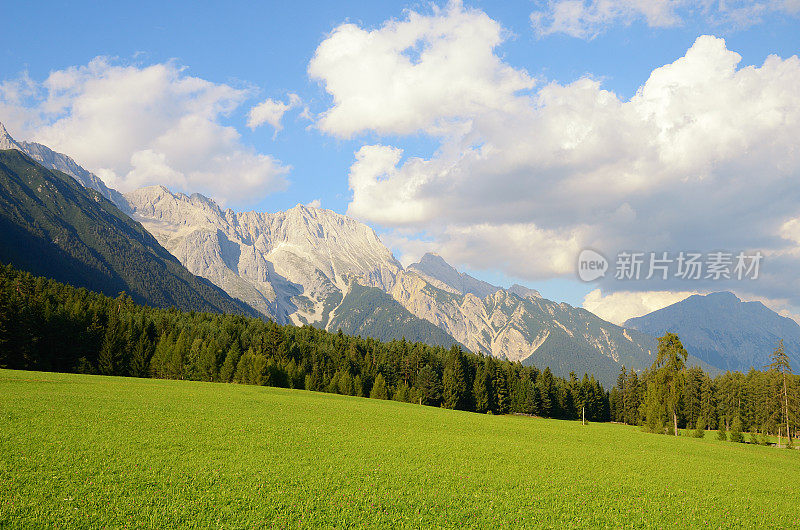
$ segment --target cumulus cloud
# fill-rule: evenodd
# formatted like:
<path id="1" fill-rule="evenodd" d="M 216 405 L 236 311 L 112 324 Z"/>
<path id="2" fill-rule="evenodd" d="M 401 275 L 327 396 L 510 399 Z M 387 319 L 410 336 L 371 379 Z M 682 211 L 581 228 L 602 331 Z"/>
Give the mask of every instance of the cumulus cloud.
<path id="1" fill-rule="evenodd" d="M 320 199 L 313 199 L 313 200 L 307 203 L 306 204 L 307 207 L 312 208 L 319 208 L 321 207 L 321 203 Z"/>
<path id="2" fill-rule="evenodd" d="M 795 0 L 735 0 L 731 1 L 649 0 L 549 0 L 543 8 L 530 14 L 530 20 L 537 35 L 544 36 L 559 33 L 578 38 L 591 40 L 613 25 L 629 25 L 634 22 L 641 21 L 654 28 L 669 27 L 679 25 L 692 18 L 698 18 L 707 23 L 739 29 L 759 23 L 764 15 L 775 12 L 792 15 L 800 12 L 800 3 Z"/>
<path id="3" fill-rule="evenodd" d="M 583 308 L 610 322 L 621 325 L 629 319 L 644 315 L 671 305 L 685 299 L 694 294 L 700 293 L 689 291 L 680 292 L 660 291 L 620 291 L 604 295 L 600 289 L 595 289 L 586 295 L 583 301 Z"/>
<path id="4" fill-rule="evenodd" d="M 276 133 L 282 129 L 281 120 L 286 112 L 297 107 L 301 104 L 301 99 L 297 94 L 291 93 L 286 103 L 269 98 L 254 107 L 249 111 L 247 124 L 252 130 L 266 123 L 270 125 L 275 129 Z"/>
<path id="5" fill-rule="evenodd" d="M 308 67 L 310 77 L 321 82 L 333 99 L 333 106 L 321 116 L 317 125 L 322 131 L 346 138 L 366 129 L 385 134 L 409 134 L 419 130 L 433 131 L 449 131 L 452 121 L 462 120 L 466 115 L 491 109 L 508 111 L 515 103 L 516 92 L 534 87 L 535 82 L 527 73 L 506 65 L 492 50 L 503 41 L 504 33 L 502 26 L 481 11 L 463 8 L 460 2 L 454 2 L 444 9 L 435 8 L 432 15 L 426 16 L 410 11 L 406 20 L 390 20 L 378 29 L 368 31 L 352 23 L 340 25 L 319 45 Z"/>
<path id="6" fill-rule="evenodd" d="M 628 25 L 638 19 L 642 19 L 651 27 L 667 27 L 676 25 L 681 21 L 676 9 L 687 3 L 682 0 L 595 0 L 587 1 L 579 0 L 553 0 L 548 2 L 545 10 L 532 12 L 530 18 L 537 35 L 543 36 L 555 33 L 562 33 L 574 37 L 586 39 L 594 38 L 611 24 L 621 24 Z"/>
<path id="7" fill-rule="evenodd" d="M 18 97 L 8 84 L 0 85 L 0 110 L 17 109 L 16 128 L 21 138 L 39 142 L 72 157 L 80 164 L 102 177 L 109 186 L 125 191 L 152 184 L 162 184 L 182 191 L 206 193 L 223 202 L 251 201 L 286 185 L 286 175 L 289 169 L 271 156 L 262 154 L 243 144 L 237 129 L 223 124 L 225 118 L 251 96 L 249 90 L 216 83 L 187 75 L 185 69 L 172 62 L 147 66 L 125 65 L 100 57 L 85 65 L 54 71 L 42 82 L 34 83 L 25 98 Z"/>
<path id="8" fill-rule="evenodd" d="M 682 57 L 653 71 L 632 98 L 621 98 L 593 78 L 580 78 L 569 84 L 551 83 L 532 89 L 531 77 L 505 63 L 497 51 L 504 31 L 484 14 L 455 4 L 426 16 L 414 13 L 369 31 L 350 24 L 338 28 L 320 45 L 309 69 L 333 97 L 330 109 L 322 114 L 317 126 L 333 135 L 376 134 L 385 138 L 422 133 L 439 143 L 433 156 L 419 157 L 395 145 L 376 143 L 359 148 L 348 179 L 353 195 L 347 213 L 403 235 L 419 233 L 447 258 L 474 268 L 493 267 L 528 280 L 574 275 L 578 250 L 593 247 L 612 257 L 621 250 L 662 251 L 764 250 L 768 255 L 764 273 L 749 290 L 772 299 L 789 289 L 800 306 L 800 286 L 789 279 L 799 263 L 796 219 L 800 217 L 800 159 L 795 140 L 800 134 L 800 101 L 795 94 L 800 82 L 800 59 L 769 56 L 761 65 L 741 65 L 741 56 L 713 36 L 700 36 Z M 468 47 L 449 49 L 450 78 L 462 81 L 458 98 L 437 82 L 417 82 L 415 68 L 436 56 L 438 42 L 456 42 L 465 34 L 471 35 Z M 616 285 L 606 282 L 603 291 L 708 291 L 734 288 L 729 285 Z M 402 101 L 384 84 L 389 78 L 402 87 Z M 494 102 L 486 99 L 486 86 L 496 86 Z M 351 75 L 342 76 L 339 67 L 346 64 Z M 358 74 L 357 86 L 344 82 Z M 409 45 L 419 54 L 409 59 Z M 468 59 L 477 56 L 478 69 Z"/>

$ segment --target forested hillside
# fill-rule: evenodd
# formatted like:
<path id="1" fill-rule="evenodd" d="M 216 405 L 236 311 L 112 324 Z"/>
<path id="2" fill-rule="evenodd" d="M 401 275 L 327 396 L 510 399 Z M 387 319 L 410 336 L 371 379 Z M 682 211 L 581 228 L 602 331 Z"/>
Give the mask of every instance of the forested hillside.
<path id="1" fill-rule="evenodd" d="M 430 345 L 449 346 L 457 342 L 454 338 L 427 320 L 416 317 L 388 294 L 374 287 L 365 287 L 356 283 L 352 283 L 341 304 L 337 307 L 328 329 L 341 330 L 347 334 L 368 336 L 384 341 L 399 337 L 414 342 L 423 342 Z"/>
<path id="2" fill-rule="evenodd" d="M 608 394 L 593 377 L 560 379 L 549 371 L 463 352 L 456 346 L 449 348 L 399 340 L 388 342 L 323 331 L 312 326 L 295 327 L 241 316 L 159 309 L 137 305 L 126 294 L 112 298 L 19 271 L 10 266 L 0 267 L 0 367 L 4 368 L 233 382 L 305 389 L 396 400 L 481 412 L 505 413 L 513 412 L 574 419 L 584 405 L 588 419 L 603 421 L 609 418 Z"/>
<path id="3" fill-rule="evenodd" d="M 192 275 L 139 224 L 128 217 L 97 191 L 85 188 L 71 177 L 57 171 L 48 170 L 17 150 L 0 151 L 0 261 L 52 278 L 113 296 L 125 290 L 135 302 L 161 307 L 174 306 L 181 309 L 217 312 L 226 312 L 257 316 L 257 312 L 246 304 L 231 297 L 207 280 Z"/>

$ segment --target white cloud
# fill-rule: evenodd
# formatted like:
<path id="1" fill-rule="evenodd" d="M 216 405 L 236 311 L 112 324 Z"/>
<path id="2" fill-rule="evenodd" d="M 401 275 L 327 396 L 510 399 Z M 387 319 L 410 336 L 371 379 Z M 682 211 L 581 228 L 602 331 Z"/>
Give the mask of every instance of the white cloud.
<path id="1" fill-rule="evenodd" d="M 333 99 L 333 106 L 321 116 L 317 126 L 325 132 L 346 138 L 365 130 L 387 133 L 409 134 L 421 129 L 430 132 L 450 130 L 450 121 L 462 119 L 465 115 L 490 109 L 508 109 L 515 104 L 515 93 L 533 87 L 535 82 L 527 73 L 511 68 L 492 52 L 502 42 L 504 34 L 501 26 L 481 11 L 463 8 L 459 2 L 453 2 L 443 10 L 435 8 L 431 17 L 409 12 L 406 20 L 390 20 L 378 29 L 369 31 L 352 24 L 338 26 L 318 47 L 308 67 L 310 77 L 322 82 Z"/>
<path id="2" fill-rule="evenodd" d="M 35 83 L 36 97 L 15 100 L 5 84 L 0 87 L 0 100 L 25 115 L 25 120 L 17 120 L 22 139 L 31 139 L 73 157 L 78 163 L 100 175 L 110 186 L 126 191 L 150 184 L 162 184 L 178 190 L 208 194 L 223 202 L 250 202 L 285 186 L 288 168 L 270 156 L 261 154 L 241 142 L 240 134 L 232 127 L 223 124 L 224 119 L 250 96 L 249 91 L 188 76 L 183 68 L 172 62 L 147 66 L 120 65 L 100 56 L 86 65 L 52 72 L 42 83 Z"/>
<path id="3" fill-rule="evenodd" d="M 391 21 L 371 32 L 350 24 L 337 29 L 320 46 L 308 71 L 322 81 L 334 99 L 317 126 L 337 136 L 376 132 L 385 138 L 422 133 L 440 142 L 434 155 L 424 158 L 383 143 L 360 147 L 348 179 L 353 195 L 347 212 L 401 234 L 421 233 L 448 258 L 474 268 L 499 268 L 511 275 L 530 280 L 573 275 L 578 250 L 589 247 L 614 257 L 619 250 L 665 251 L 762 250 L 770 253 L 766 270 L 753 289 L 766 298 L 779 298 L 787 288 L 800 307 L 800 288 L 791 280 L 800 261 L 794 225 L 781 226 L 800 215 L 800 158 L 795 139 L 800 136 L 800 59 L 769 56 L 761 65 L 741 66 L 741 57 L 716 37 L 703 36 L 679 59 L 653 71 L 633 97 L 624 100 L 592 78 L 581 78 L 569 84 L 550 83 L 532 92 L 506 80 L 530 80 L 523 70 L 515 71 L 495 51 L 503 30 L 480 13 L 455 4 L 426 16 L 410 12 L 404 21 Z M 436 82 L 416 81 L 418 61 L 408 60 L 407 47 L 413 45 L 432 54 L 438 41 L 457 42 L 463 34 L 472 35 L 468 47 L 449 50 L 450 78 L 475 80 L 473 84 L 461 83 L 459 102 Z M 732 289 L 724 285 L 638 285 L 621 287 L 603 283 L 604 290 L 688 291 Z M 358 87 L 345 83 L 337 66 L 345 62 L 353 79 L 358 72 Z M 385 79 L 394 79 L 402 89 L 402 102 L 385 87 Z M 487 87 L 495 83 L 496 100 L 486 102 Z M 479 72 L 467 59 L 478 56 Z"/>
<path id="4" fill-rule="evenodd" d="M 775 12 L 791 15 L 800 12 L 800 3 L 796 0 L 734 0 L 730 1 L 652 0 L 549 0 L 544 8 L 531 13 L 530 20 L 537 35 L 544 36 L 559 33 L 578 38 L 591 40 L 613 25 L 628 25 L 637 21 L 643 21 L 650 27 L 659 28 L 680 25 L 693 18 L 698 18 L 707 23 L 739 29 L 759 23 L 764 15 Z"/>
<path id="5" fill-rule="evenodd" d="M 282 129 L 281 121 L 285 113 L 290 110 L 297 107 L 301 104 L 301 98 L 296 94 L 290 93 L 288 102 L 286 103 L 269 98 L 252 108 L 249 112 L 247 124 L 252 130 L 266 123 L 270 124 L 274 128 L 276 133 Z"/>
<path id="6" fill-rule="evenodd" d="M 621 326 L 628 319 L 638 317 L 666 307 L 685 299 L 694 294 L 700 293 L 689 291 L 680 292 L 658 291 L 619 291 L 604 295 L 600 289 L 595 289 L 587 294 L 583 301 L 583 307 L 603 319 Z"/>
<path id="7" fill-rule="evenodd" d="M 321 208 L 321 203 L 320 199 L 313 199 L 313 200 L 307 203 L 306 204 L 307 207 L 312 208 Z"/>
<path id="8" fill-rule="evenodd" d="M 609 25 L 619 23 L 627 25 L 638 19 L 643 19 L 651 27 L 671 27 L 681 22 L 676 10 L 687 3 L 683 0 L 553 0 L 548 2 L 546 10 L 533 12 L 530 17 L 536 33 L 541 36 L 557 33 L 563 33 L 577 38 L 590 39 L 595 37 Z"/>

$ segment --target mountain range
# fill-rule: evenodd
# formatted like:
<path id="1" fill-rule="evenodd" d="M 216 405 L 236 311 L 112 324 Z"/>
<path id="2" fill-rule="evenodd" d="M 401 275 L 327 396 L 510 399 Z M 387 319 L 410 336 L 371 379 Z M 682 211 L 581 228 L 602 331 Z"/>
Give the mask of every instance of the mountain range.
<path id="1" fill-rule="evenodd" d="M 222 208 L 204 195 L 175 193 L 162 186 L 153 186 L 122 194 L 105 186 L 101 180 L 66 156 L 39 144 L 14 141 L 0 125 L 0 146 L 20 150 L 45 167 L 68 174 L 108 205 L 112 202 L 133 225 L 143 227 L 155 240 L 151 242 L 192 274 L 204 278 L 255 312 L 280 323 L 303 324 L 386 340 L 399 338 L 443 345 L 457 343 L 473 351 L 553 370 L 558 375 L 593 373 L 605 385 L 610 387 L 622 365 L 639 370 L 651 366 L 660 330 L 674 327 L 669 317 L 655 319 L 658 325 L 635 319 L 624 326 L 616 326 L 583 309 L 545 299 L 537 291 L 517 284 L 506 290 L 456 270 L 440 256 L 426 253 L 419 262 L 403 267 L 371 228 L 356 220 L 329 210 L 299 205 L 281 213 L 239 212 Z M 686 327 L 691 364 L 698 364 L 710 371 L 740 364 L 698 339 Z M 716 333 L 729 333 L 723 326 Z"/>

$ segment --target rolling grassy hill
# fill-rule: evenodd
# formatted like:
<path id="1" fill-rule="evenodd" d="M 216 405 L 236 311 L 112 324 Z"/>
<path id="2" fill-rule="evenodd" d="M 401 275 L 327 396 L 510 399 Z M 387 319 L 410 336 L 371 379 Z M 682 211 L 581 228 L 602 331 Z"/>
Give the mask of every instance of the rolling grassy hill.
<path id="1" fill-rule="evenodd" d="M 589 424 L 515 416 L 491 416 L 384 401 L 264 387 L 0 370 L 0 527 L 168 527 L 183 526 L 229 528 L 278 526 L 513 527 L 538 525 L 553 527 L 648 526 L 787 527 L 797 523 L 798 508 L 788 478 L 800 476 L 800 452 L 716 441 L 712 433 L 702 440 L 645 434 L 636 428 L 610 424 Z"/>

